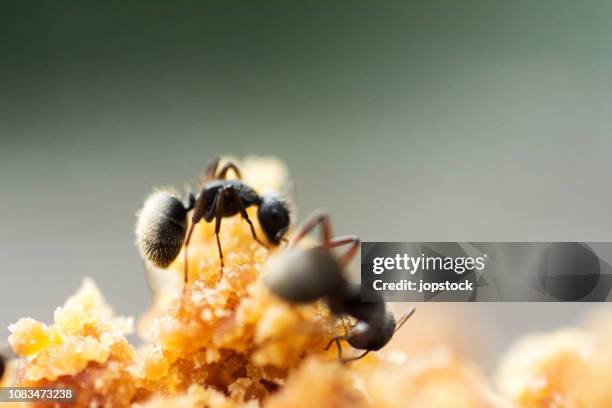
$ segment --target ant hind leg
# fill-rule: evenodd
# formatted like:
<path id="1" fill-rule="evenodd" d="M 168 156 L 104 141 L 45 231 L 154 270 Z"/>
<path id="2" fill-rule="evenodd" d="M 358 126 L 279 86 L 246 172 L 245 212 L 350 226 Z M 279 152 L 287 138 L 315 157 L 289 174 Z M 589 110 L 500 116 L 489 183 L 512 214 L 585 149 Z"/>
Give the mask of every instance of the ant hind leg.
<path id="1" fill-rule="evenodd" d="M 321 245 L 327 247 L 331 241 L 332 234 L 331 223 L 329 217 L 326 213 L 320 212 L 315 212 L 305 221 L 303 223 L 299 228 L 291 242 L 290 245 L 294 245 L 302 239 L 314 229 L 317 225 L 321 224 L 321 237 L 322 241 Z"/>
<path id="2" fill-rule="evenodd" d="M 230 169 L 233 170 L 236 175 L 238 180 L 242 179 L 241 173 L 237 166 L 232 162 L 227 162 L 221 169 L 218 174 L 217 178 L 224 180 L 226 179 L 227 175 L 227 173 Z"/>
<path id="3" fill-rule="evenodd" d="M 202 184 L 215 179 L 215 176 L 219 162 L 220 162 L 220 156 L 216 156 L 210 159 L 209 159 L 204 168 L 200 181 Z"/>
<path id="4" fill-rule="evenodd" d="M 343 335 L 344 336 L 336 336 L 331 339 L 325 348 L 326 352 L 330 348 L 333 343 L 335 343 L 337 347 L 338 353 L 338 360 L 343 364 L 354 361 L 356 361 L 366 356 L 371 350 L 365 350 L 362 354 L 352 357 L 343 357 L 343 353 L 341 344 L 339 340 L 345 340 L 347 336 Z"/>

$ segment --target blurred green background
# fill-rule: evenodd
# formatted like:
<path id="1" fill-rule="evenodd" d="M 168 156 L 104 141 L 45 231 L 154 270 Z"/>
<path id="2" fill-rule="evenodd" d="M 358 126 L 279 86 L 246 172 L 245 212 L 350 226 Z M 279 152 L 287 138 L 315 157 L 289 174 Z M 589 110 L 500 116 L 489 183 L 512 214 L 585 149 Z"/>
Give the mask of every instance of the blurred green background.
<path id="1" fill-rule="evenodd" d="M 263 2 L 65 2 L 2 2 L 0 9 L 0 269 L 3 279 L 0 312 L 0 338 L 7 337 L 6 326 L 23 315 L 51 321 L 51 311 L 78 287 L 83 276 L 93 276 L 118 314 L 138 314 L 147 306 L 148 294 L 140 261 L 133 245 L 134 214 L 151 187 L 196 181 L 206 159 L 218 153 L 275 155 L 286 161 L 296 181 L 301 217 L 320 206 L 330 211 L 338 233 L 355 233 L 365 240 L 398 241 L 542 240 L 611 241 L 612 232 L 612 193 L 610 185 L 612 137 L 612 1 L 557 1 Z M 578 304 L 485 304 L 462 306 L 500 326 L 499 339 L 490 341 L 497 350 L 519 332 L 553 327 L 576 318 L 588 306 Z"/>

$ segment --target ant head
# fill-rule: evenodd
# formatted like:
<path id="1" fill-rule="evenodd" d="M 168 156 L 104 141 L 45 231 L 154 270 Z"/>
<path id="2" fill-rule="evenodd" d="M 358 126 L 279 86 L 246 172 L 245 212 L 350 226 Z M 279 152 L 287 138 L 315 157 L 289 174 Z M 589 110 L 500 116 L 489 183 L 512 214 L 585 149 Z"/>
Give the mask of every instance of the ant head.
<path id="1" fill-rule="evenodd" d="M 159 267 L 165 268 L 177 257 L 180 251 L 185 237 L 187 222 L 187 210 L 181 201 L 173 195 L 164 191 L 156 191 L 148 197 L 139 213 L 136 228 L 136 241 L 142 257 Z"/>
<path id="2" fill-rule="evenodd" d="M 381 318 L 380 320 L 372 320 L 367 322 L 363 321 L 359 321 L 347 338 L 347 342 L 354 348 L 363 350 L 376 351 L 385 346 L 392 338 L 396 328 L 396 322 L 393 314 L 391 311 L 387 310 Z"/>
<path id="3" fill-rule="evenodd" d="M 273 259 L 268 266 L 265 281 L 271 292 L 291 303 L 308 303 L 340 290 L 345 283 L 341 266 L 331 252 L 322 248 L 314 248 L 306 250 L 294 249 L 286 251 Z"/>
<path id="4" fill-rule="evenodd" d="M 268 195 L 262 197 L 261 205 L 260 203 L 257 216 L 261 227 L 267 238 L 272 244 L 277 245 L 279 244 L 290 226 L 290 213 L 287 203 L 276 196 Z"/>

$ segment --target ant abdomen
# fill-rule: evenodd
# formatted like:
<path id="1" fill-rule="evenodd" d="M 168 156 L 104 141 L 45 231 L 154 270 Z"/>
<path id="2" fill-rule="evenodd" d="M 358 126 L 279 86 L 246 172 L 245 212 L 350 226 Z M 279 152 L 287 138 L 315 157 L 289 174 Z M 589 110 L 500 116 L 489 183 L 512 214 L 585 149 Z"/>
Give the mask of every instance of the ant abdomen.
<path id="1" fill-rule="evenodd" d="M 326 248 L 313 248 L 307 250 L 295 249 L 289 250 L 270 263 L 266 279 L 267 286 L 274 294 L 292 303 L 306 303 L 314 301 L 329 294 L 339 291 L 345 283 L 341 268 L 336 257 Z"/>
<path id="2" fill-rule="evenodd" d="M 178 256 L 185 238 L 187 223 L 187 210 L 182 202 L 176 196 L 164 191 L 156 191 L 148 197 L 139 213 L 136 228 L 136 234 L 137 244 L 142 257 L 159 267 L 166 268 Z"/>

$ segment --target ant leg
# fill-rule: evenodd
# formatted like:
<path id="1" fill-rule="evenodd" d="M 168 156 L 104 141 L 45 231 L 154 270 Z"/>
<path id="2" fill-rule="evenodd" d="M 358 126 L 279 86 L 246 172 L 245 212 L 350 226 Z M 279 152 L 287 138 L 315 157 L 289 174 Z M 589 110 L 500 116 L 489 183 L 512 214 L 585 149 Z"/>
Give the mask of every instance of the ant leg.
<path id="1" fill-rule="evenodd" d="M 359 237 L 353 236 L 343 236 L 332 239 L 328 244 L 326 248 L 333 248 L 345 245 L 350 243 L 350 246 L 346 253 L 340 258 L 340 265 L 345 266 L 355 256 L 359 247 L 360 241 Z"/>
<path id="2" fill-rule="evenodd" d="M 344 340 L 347 336 L 335 336 L 330 340 L 328 344 L 325 348 L 326 352 L 330 348 L 333 343 L 335 343 L 337 347 L 338 354 L 338 358 L 341 362 L 343 360 L 342 353 L 342 349 L 341 345 L 340 340 Z"/>
<path id="3" fill-rule="evenodd" d="M 188 247 L 195 225 L 193 221 L 190 226 L 189 230 L 187 234 L 184 246 L 184 283 L 183 292 L 185 291 L 188 283 Z"/>
<path id="4" fill-rule="evenodd" d="M 221 169 L 217 177 L 219 179 L 224 180 L 226 179 L 227 173 L 230 169 L 233 170 L 239 180 L 241 180 L 242 179 L 240 170 L 238 168 L 233 162 L 227 162 Z"/>
<path id="5" fill-rule="evenodd" d="M 221 245 L 220 242 L 219 234 L 220 233 L 216 232 L 216 240 L 219 254 L 221 270 L 221 276 L 222 276 L 224 265 L 224 258 Z M 216 224 L 216 226 L 218 225 L 220 229 L 220 225 L 221 223 L 219 218 L 218 221 Z"/>
<path id="6" fill-rule="evenodd" d="M 302 224 L 295 236 L 292 240 L 291 246 L 295 245 L 299 241 L 302 239 L 318 225 L 320 224 L 322 229 L 322 244 L 327 247 L 331 239 L 332 233 L 330 220 L 328 215 L 324 213 L 320 212 L 315 212 Z"/>
<path id="7" fill-rule="evenodd" d="M 206 164 L 202 175 L 199 182 L 203 183 L 215 179 L 215 175 L 220 159 L 219 155 L 215 157 L 211 158 Z"/>
<path id="8" fill-rule="evenodd" d="M 336 339 L 335 342 L 337 347 L 338 353 L 338 358 L 341 362 L 343 360 L 342 353 L 342 349 L 340 341 L 340 339 Z"/>
<path id="9" fill-rule="evenodd" d="M 205 200 L 201 196 L 196 200 L 193 194 L 189 193 L 185 201 L 189 205 L 185 208 L 189 210 L 194 209 L 194 211 L 189 229 L 186 236 L 184 244 L 184 285 L 183 292 L 185 292 L 188 281 L 188 248 L 195 225 L 202 219 L 204 212 L 204 208 Z"/>
<path id="10" fill-rule="evenodd" d="M 339 340 L 343 340 L 347 337 L 344 335 L 340 335 L 342 336 L 335 336 L 331 338 L 324 350 L 329 350 L 329 349 L 333 343 L 337 342 L 339 342 Z M 335 343 L 337 344 L 339 343 Z"/>
<path id="11" fill-rule="evenodd" d="M 249 217 L 245 207 L 236 190 L 233 186 L 228 186 L 224 188 L 230 191 L 235 204 L 238 208 L 243 219 L 249 224 L 252 235 L 255 241 L 266 248 L 267 246 L 258 238 L 252 222 Z"/>
<path id="12" fill-rule="evenodd" d="M 224 258 L 220 242 L 219 234 L 222 220 L 223 216 L 223 206 L 224 204 L 223 191 L 219 190 L 216 197 L 215 202 L 215 233 L 218 249 L 220 259 L 221 269 L 221 275 L 219 279 L 222 277 L 224 265 Z"/>
<path id="13" fill-rule="evenodd" d="M 416 309 L 413 307 L 399 319 L 399 320 L 394 331 L 394 333 L 398 331 L 414 313 Z"/>
<path id="14" fill-rule="evenodd" d="M 343 364 L 354 361 L 358 360 L 366 356 L 370 351 L 371 350 L 366 350 L 366 351 L 359 355 L 354 357 L 346 358 L 340 358 L 340 360 Z"/>

